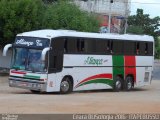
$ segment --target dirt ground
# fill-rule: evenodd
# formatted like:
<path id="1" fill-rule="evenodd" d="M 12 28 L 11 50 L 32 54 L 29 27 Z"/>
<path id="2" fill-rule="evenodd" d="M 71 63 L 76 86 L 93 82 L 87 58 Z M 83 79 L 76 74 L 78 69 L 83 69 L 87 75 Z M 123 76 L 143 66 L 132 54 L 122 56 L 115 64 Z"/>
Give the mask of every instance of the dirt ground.
<path id="1" fill-rule="evenodd" d="M 112 92 L 112 90 L 91 91 L 75 92 L 65 95 L 61 95 L 57 93 L 41 94 L 32 94 L 29 90 L 25 90 L 16 88 L 12 88 L 8 86 L 7 79 L 7 77 L 0 77 L 0 113 L 6 113 L 23 114 L 36 113 L 40 114 L 53 113 L 51 114 L 62 113 L 160 113 L 160 80 L 153 80 L 151 85 L 128 92 Z"/>

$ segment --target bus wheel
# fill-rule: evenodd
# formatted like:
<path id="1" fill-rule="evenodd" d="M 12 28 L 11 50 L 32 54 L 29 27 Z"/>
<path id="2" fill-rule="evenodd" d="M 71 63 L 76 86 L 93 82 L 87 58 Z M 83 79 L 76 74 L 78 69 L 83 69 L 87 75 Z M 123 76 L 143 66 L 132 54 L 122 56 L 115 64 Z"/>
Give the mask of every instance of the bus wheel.
<path id="1" fill-rule="evenodd" d="M 134 86 L 133 81 L 133 77 L 129 76 L 127 76 L 125 80 L 124 90 L 127 91 L 128 91 L 132 90 Z"/>
<path id="2" fill-rule="evenodd" d="M 115 80 L 114 81 L 114 86 L 113 90 L 116 92 L 119 92 L 122 88 L 122 78 L 120 76 L 116 76 Z"/>
<path id="3" fill-rule="evenodd" d="M 60 85 L 60 93 L 62 94 L 66 94 L 72 92 L 72 85 L 71 81 L 69 77 L 65 77 L 65 79 L 64 77 Z"/>

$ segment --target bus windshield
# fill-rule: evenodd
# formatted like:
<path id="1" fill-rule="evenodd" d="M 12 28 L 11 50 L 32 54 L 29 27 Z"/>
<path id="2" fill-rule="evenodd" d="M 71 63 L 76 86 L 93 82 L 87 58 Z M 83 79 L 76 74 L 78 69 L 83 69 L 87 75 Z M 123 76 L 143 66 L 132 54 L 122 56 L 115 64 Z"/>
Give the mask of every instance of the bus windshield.
<path id="1" fill-rule="evenodd" d="M 13 69 L 22 70 L 26 70 L 34 72 L 46 72 L 46 68 L 45 61 L 42 61 L 41 58 L 41 54 L 42 50 L 31 49 L 23 48 L 14 48 L 12 63 L 12 64 L 11 68 Z"/>

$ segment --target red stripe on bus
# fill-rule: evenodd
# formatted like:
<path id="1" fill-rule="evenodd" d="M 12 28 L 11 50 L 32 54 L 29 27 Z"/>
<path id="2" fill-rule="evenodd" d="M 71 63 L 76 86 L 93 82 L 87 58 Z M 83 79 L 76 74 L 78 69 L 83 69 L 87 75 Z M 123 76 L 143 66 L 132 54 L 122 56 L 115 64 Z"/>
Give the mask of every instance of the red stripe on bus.
<path id="1" fill-rule="evenodd" d="M 11 73 L 19 74 L 23 74 L 23 75 L 27 73 L 23 72 L 15 71 L 11 71 Z"/>
<path id="2" fill-rule="evenodd" d="M 95 75 L 87 78 L 83 80 L 77 85 L 75 86 L 79 86 L 78 85 L 93 79 L 100 78 L 105 78 L 112 79 L 112 74 L 97 74 L 99 75 Z"/>
<path id="3" fill-rule="evenodd" d="M 134 79 L 134 82 L 136 82 L 136 61 L 135 56 L 125 56 L 125 62 L 124 60 L 125 64 L 125 77 L 130 74 L 133 75 Z"/>

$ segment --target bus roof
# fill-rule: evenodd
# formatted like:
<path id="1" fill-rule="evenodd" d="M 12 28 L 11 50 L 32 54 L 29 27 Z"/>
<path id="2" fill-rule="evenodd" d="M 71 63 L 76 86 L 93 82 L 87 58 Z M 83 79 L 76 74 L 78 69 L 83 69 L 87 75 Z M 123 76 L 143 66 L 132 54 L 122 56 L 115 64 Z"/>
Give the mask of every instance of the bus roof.
<path id="1" fill-rule="evenodd" d="M 106 33 L 93 33 L 85 32 L 81 32 L 70 30 L 56 30 L 47 29 L 43 30 L 39 30 L 27 32 L 21 33 L 16 36 L 25 36 L 32 37 L 47 38 L 49 39 L 62 36 L 62 37 L 64 36 L 75 37 L 79 37 L 94 38 L 111 39 L 115 39 L 126 40 L 143 41 L 154 41 L 153 37 L 148 35 L 136 35 L 126 34 L 122 34 Z"/>

